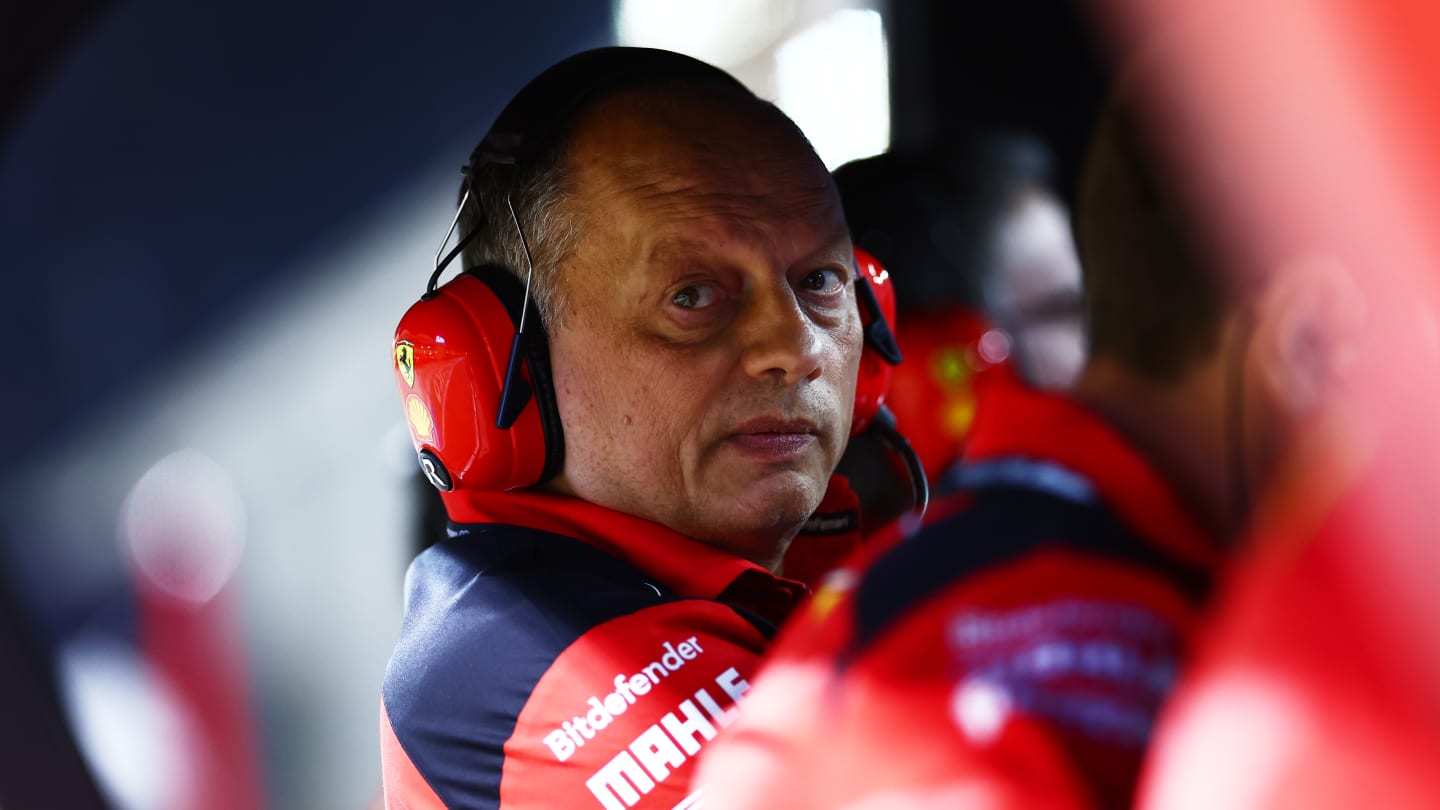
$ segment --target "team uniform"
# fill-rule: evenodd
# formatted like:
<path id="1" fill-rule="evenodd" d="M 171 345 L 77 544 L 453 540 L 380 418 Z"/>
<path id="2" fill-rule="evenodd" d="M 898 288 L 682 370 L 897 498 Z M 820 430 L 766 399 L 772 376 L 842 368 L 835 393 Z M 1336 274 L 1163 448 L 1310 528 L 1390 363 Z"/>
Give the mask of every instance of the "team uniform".
<path id="1" fill-rule="evenodd" d="M 759 566 L 650 522 L 577 499 L 535 492 L 470 495 L 462 504 L 451 502 L 452 537 L 418 556 L 407 576 L 405 622 L 384 682 L 382 709 L 382 758 L 386 803 L 389 808 L 669 808 L 689 806 L 694 759 L 730 722 L 775 628 L 810 591 L 802 579 L 776 576 Z M 792 543 L 794 571 L 811 576 L 855 547 L 857 535 L 854 497 L 837 477 L 812 524 L 818 530 Z"/>
<path id="2" fill-rule="evenodd" d="M 1280 484 L 1262 504 L 1254 535 L 1218 597 L 1195 663 L 1161 718 L 1136 807 L 1150 810 L 1297 808 L 1328 810 L 1359 807 L 1424 808 L 1440 806 L 1440 774 L 1434 766 L 1440 742 L 1440 597 L 1433 586 L 1438 555 L 1425 530 L 1434 522 L 1429 483 L 1407 470 L 1409 436 L 1387 436 L 1388 445 L 1290 459 Z M 1350 422 L 1345 425 L 1347 438 L 1366 431 Z"/>
<path id="3" fill-rule="evenodd" d="M 701 781 L 710 791 L 707 807 L 844 807 L 964 804 L 982 807 L 1121 806 L 1128 804 L 1152 723 L 1180 665 L 1218 554 L 1217 543 L 1193 523 L 1168 487 L 1125 441 L 1086 409 L 1064 398 L 1007 386 L 986 394 L 969 440 L 968 464 L 956 473 L 955 492 L 933 507 L 944 514 L 919 533 L 837 571 L 781 637 L 736 727 L 708 752 Z"/>

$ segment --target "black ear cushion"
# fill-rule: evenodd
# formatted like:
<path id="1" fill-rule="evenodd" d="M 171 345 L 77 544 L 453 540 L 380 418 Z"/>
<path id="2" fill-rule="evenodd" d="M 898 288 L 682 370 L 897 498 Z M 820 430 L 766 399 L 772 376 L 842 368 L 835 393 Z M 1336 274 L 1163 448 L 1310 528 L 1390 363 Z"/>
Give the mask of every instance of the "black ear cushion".
<path id="1" fill-rule="evenodd" d="M 868 278 L 863 273 L 857 278 L 856 291 L 859 304 L 870 317 L 870 323 L 864 328 L 864 337 L 865 345 L 873 349 L 888 365 L 895 366 L 903 362 L 903 357 L 897 341 Z"/>
<path id="2" fill-rule="evenodd" d="M 549 357 L 548 338 L 541 315 L 532 302 L 525 323 L 526 328 L 521 338 L 521 349 L 526 365 L 529 370 L 544 437 L 545 462 L 538 483 L 546 482 L 561 471 L 564 459 L 564 436 L 555 395 Z M 506 308 L 514 329 L 518 329 L 525 300 L 524 286 L 516 276 L 504 268 L 495 266 L 485 266 L 465 271 L 486 284 Z"/>

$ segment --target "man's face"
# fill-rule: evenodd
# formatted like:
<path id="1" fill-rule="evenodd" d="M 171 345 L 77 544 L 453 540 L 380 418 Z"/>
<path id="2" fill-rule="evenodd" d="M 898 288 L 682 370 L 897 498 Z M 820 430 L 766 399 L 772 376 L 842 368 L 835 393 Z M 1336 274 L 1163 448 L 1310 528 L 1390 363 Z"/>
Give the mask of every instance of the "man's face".
<path id="1" fill-rule="evenodd" d="M 773 568 L 790 537 L 817 506 L 847 441 L 862 336 L 854 295 L 852 246 L 830 177 L 804 144 L 752 110 L 728 100 L 659 97 L 654 92 L 626 94 L 603 103 L 581 123 L 569 151 L 575 176 L 574 210 L 583 230 L 577 250 L 559 269 L 565 309 L 550 330 L 555 387 L 566 438 L 566 462 L 553 488 L 662 524 Z"/>
<path id="2" fill-rule="evenodd" d="M 1001 224 L 996 239 L 996 268 L 991 274 L 987 292 L 988 306 L 997 322 L 1009 332 L 1014 342 L 1012 354 L 1026 383 L 1041 389 L 1068 389 L 1079 376 L 1085 361 L 1085 331 L 1082 314 L 1082 288 L 1081 271 L 1064 207 L 1049 194 L 1031 189 L 1012 205 Z"/>

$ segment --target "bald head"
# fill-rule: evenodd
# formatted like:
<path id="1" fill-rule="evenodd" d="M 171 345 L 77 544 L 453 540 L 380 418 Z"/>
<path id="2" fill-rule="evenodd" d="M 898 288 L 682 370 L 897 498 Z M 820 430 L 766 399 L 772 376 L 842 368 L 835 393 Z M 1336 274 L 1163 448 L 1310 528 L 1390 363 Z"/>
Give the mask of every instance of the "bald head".
<path id="1" fill-rule="evenodd" d="M 741 238 L 777 242 L 802 238 L 783 227 L 796 213 L 819 207 L 836 221 L 836 236 L 843 230 L 843 215 L 838 194 L 828 171 L 799 130 L 771 104 L 718 89 L 659 85 L 623 91 L 595 105 L 576 125 L 568 145 L 565 169 L 570 182 L 566 203 L 567 213 L 580 230 L 575 245 L 618 237 L 634 241 L 645 238 L 657 216 L 709 217 L 711 229 L 739 229 L 747 233 L 713 233 L 714 238 Z M 583 250 L 559 263 L 564 267 L 572 257 L 584 265 Z M 682 249 L 683 245 L 656 244 L 655 250 Z M 565 282 L 556 281 L 562 297 Z"/>
<path id="2" fill-rule="evenodd" d="M 570 133 L 569 148 L 572 158 L 581 150 L 594 154 L 596 149 L 614 148 L 641 138 L 653 145 L 682 144 L 716 156 L 744 156 L 743 162 L 762 161 L 780 169 L 779 161 L 791 164 L 789 168 L 808 170 L 825 177 L 825 185 L 832 186 L 828 172 L 799 128 L 773 104 L 725 86 L 698 85 L 687 82 L 653 82 L 616 91 L 591 104 L 583 114 L 577 118 Z M 619 151 L 610 151 L 616 161 L 634 167 L 634 159 L 619 157 Z"/>

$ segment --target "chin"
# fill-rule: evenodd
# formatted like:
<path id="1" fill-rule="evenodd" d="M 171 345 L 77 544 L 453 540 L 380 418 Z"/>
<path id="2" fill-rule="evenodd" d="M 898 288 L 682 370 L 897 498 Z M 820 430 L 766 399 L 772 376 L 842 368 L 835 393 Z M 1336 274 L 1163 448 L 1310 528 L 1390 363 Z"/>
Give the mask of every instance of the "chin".
<path id="1" fill-rule="evenodd" d="M 757 476 L 754 469 L 736 470 L 732 468 L 724 476 L 711 478 L 702 491 L 705 496 L 691 502 L 682 532 L 713 545 L 734 551 L 752 559 L 758 554 L 773 553 L 775 544 L 785 543 L 796 534 L 823 499 L 829 478 L 801 469 L 767 470 Z"/>
<path id="2" fill-rule="evenodd" d="M 778 538 L 790 537 L 809 518 L 824 496 L 825 486 L 806 475 L 797 480 L 788 476 L 782 481 L 767 481 L 757 490 L 735 498 L 731 504 L 717 504 L 717 508 L 733 522 L 745 524 L 735 526 L 733 531 L 738 534 L 756 535 L 768 533 Z"/>

